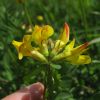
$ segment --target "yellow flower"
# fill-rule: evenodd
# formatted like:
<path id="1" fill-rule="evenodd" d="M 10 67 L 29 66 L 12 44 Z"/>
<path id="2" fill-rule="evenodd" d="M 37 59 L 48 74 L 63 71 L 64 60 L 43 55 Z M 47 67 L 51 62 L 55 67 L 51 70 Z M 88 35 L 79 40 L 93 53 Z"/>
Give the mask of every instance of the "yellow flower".
<path id="1" fill-rule="evenodd" d="M 37 60 L 45 62 L 47 62 L 46 58 L 40 53 L 35 49 L 37 48 L 33 48 L 31 45 L 31 35 L 24 35 L 23 40 L 24 41 L 20 42 L 13 40 L 12 43 L 16 48 L 18 52 L 18 56 L 20 60 L 24 57 L 22 56 L 28 56 L 32 57 Z"/>
<path id="2" fill-rule="evenodd" d="M 32 34 L 32 39 L 36 44 L 41 45 L 43 41 L 46 41 L 49 37 L 53 35 L 54 31 L 52 27 L 48 25 L 46 25 L 42 27 L 36 25 L 34 28 L 34 30 Z"/>
<path id="3" fill-rule="evenodd" d="M 88 64 L 92 61 L 91 60 L 90 56 L 86 55 L 78 55 L 80 56 L 73 57 L 68 60 L 67 58 L 67 62 L 68 61 L 72 64 L 77 65 L 84 64 Z"/>
<path id="4" fill-rule="evenodd" d="M 37 15 L 37 20 L 42 21 L 43 21 L 43 16 L 39 15 L 38 17 Z"/>
<path id="5" fill-rule="evenodd" d="M 71 47 L 70 51 L 71 53 L 68 57 L 64 58 L 71 63 L 74 64 L 88 64 L 92 61 L 91 60 L 90 56 L 86 55 L 83 55 L 83 54 L 87 49 L 85 48 L 89 45 L 88 42 L 85 43 L 77 47 L 72 49 Z"/>
<path id="6" fill-rule="evenodd" d="M 55 55 L 63 49 L 63 48 L 69 40 L 69 27 L 67 23 L 65 23 L 63 32 L 61 33 L 58 39 L 55 44 L 55 46 L 52 51 L 51 54 L 51 55 Z"/>
<path id="7" fill-rule="evenodd" d="M 41 27 L 37 25 L 35 25 L 34 30 L 32 34 L 32 40 L 37 44 L 41 45 L 41 33 L 42 27 Z"/>
<path id="8" fill-rule="evenodd" d="M 46 25 L 42 27 L 41 35 L 42 41 L 45 40 L 46 40 L 51 36 L 53 35 L 54 31 L 52 27 L 48 25 Z"/>
<path id="9" fill-rule="evenodd" d="M 65 44 L 69 41 L 69 27 L 67 23 L 65 23 L 63 32 L 60 34 L 59 39 L 60 40 Z"/>
<path id="10" fill-rule="evenodd" d="M 56 56 L 51 60 L 56 61 L 63 59 L 61 60 L 65 60 L 71 63 L 72 64 L 87 64 L 91 62 L 91 60 L 90 56 L 81 54 L 83 53 L 87 50 L 86 47 L 88 46 L 88 42 L 85 43 L 81 45 L 74 48 L 75 40 L 74 38 L 73 41 L 72 41 L 66 46 L 64 51 Z"/>
<path id="11" fill-rule="evenodd" d="M 30 40 L 31 40 L 31 36 L 30 35 L 26 35 L 23 37 L 23 41 L 21 42 L 20 42 L 13 40 L 12 43 L 16 48 L 18 52 L 18 56 L 20 60 L 21 58 L 22 60 L 23 56 L 31 56 L 31 52 L 32 48 Z"/>
<path id="12" fill-rule="evenodd" d="M 48 56 L 49 55 L 47 43 L 46 43 L 49 37 L 53 35 L 54 31 L 52 27 L 48 25 L 43 26 L 41 27 L 36 25 L 34 28 L 34 30 L 32 34 L 32 39 L 38 46 L 39 44 L 40 49 L 40 52 L 44 54 L 46 56 Z"/>

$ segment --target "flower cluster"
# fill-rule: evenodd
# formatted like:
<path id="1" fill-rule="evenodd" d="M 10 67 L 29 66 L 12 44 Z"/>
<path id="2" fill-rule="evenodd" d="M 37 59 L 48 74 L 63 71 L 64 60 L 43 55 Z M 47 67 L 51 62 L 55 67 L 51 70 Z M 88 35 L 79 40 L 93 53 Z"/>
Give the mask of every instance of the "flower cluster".
<path id="1" fill-rule="evenodd" d="M 63 61 L 67 61 L 71 63 L 72 64 L 87 64 L 91 62 L 91 59 L 89 55 L 85 55 L 84 53 L 87 49 L 87 46 L 90 44 L 87 42 L 79 46 L 75 47 L 74 48 L 75 40 L 74 38 L 70 43 L 69 40 L 69 27 L 67 23 L 65 23 L 63 31 L 60 35 L 56 41 L 51 40 L 50 37 L 54 34 L 54 30 L 51 26 L 47 25 L 41 26 L 36 25 L 33 30 L 32 34 L 26 35 L 24 35 L 23 40 L 20 42 L 13 40 L 12 43 L 16 48 L 18 52 L 18 56 L 20 60 L 21 58 L 22 60 L 23 56 L 28 56 L 33 58 L 37 60 L 45 63 L 52 62 Z M 31 44 L 34 43 L 33 45 Z"/>

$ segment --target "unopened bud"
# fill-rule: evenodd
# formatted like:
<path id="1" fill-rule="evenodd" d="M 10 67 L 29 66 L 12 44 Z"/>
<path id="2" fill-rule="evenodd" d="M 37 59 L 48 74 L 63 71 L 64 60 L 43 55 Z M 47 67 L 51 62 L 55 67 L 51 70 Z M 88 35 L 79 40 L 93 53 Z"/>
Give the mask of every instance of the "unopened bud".
<path id="1" fill-rule="evenodd" d="M 39 61 L 41 61 L 47 63 L 48 62 L 46 58 L 43 56 L 45 55 L 43 55 L 39 52 L 35 50 L 34 49 L 31 53 L 33 58 Z"/>

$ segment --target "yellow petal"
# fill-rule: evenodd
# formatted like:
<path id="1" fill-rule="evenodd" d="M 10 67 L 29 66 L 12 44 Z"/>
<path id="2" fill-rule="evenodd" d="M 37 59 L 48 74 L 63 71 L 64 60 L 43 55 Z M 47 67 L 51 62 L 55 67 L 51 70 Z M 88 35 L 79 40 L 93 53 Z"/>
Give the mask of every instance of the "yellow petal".
<path id="1" fill-rule="evenodd" d="M 29 35 L 25 35 L 23 39 L 23 42 L 20 42 L 13 40 L 12 43 L 16 48 L 18 52 L 18 57 L 20 60 L 24 57 L 22 56 L 31 56 L 31 50 L 33 50 L 33 47 L 31 45 L 31 39 L 30 41 L 31 36 Z"/>
<path id="2" fill-rule="evenodd" d="M 42 27 L 40 27 L 36 25 L 32 34 L 32 40 L 39 45 L 41 45 L 43 41 L 48 39 L 52 34 L 53 36 L 54 31 L 52 27 L 48 25 L 46 25 Z"/>
<path id="3" fill-rule="evenodd" d="M 63 48 L 64 44 L 65 46 L 64 42 L 60 41 L 62 40 L 57 40 L 55 44 L 55 49 L 56 49 L 60 50 L 58 49 Z"/>
<path id="4" fill-rule="evenodd" d="M 31 37 L 33 36 L 29 35 L 24 35 L 23 40 L 23 42 L 30 42 L 31 44 Z"/>
<path id="5" fill-rule="evenodd" d="M 75 42 L 75 38 L 65 47 L 65 51 L 69 51 L 73 49 Z"/>
<path id="6" fill-rule="evenodd" d="M 31 45 L 29 44 L 24 43 L 20 46 L 19 50 L 19 54 L 20 53 L 24 56 L 31 56 L 31 52 L 33 49 Z"/>
<path id="7" fill-rule="evenodd" d="M 71 63 L 74 64 L 87 64 L 91 63 L 91 59 L 90 56 L 86 55 L 81 55 L 76 59 L 71 60 Z"/>
<path id="8" fill-rule="evenodd" d="M 54 47 L 51 52 L 51 56 L 54 56 L 55 55 L 62 50 L 65 45 L 65 43 L 63 41 L 59 40 L 57 40 Z"/>
<path id="9" fill-rule="evenodd" d="M 52 61 L 57 61 L 60 60 L 58 61 L 66 59 L 66 57 L 70 56 L 72 54 L 69 52 L 64 52 L 60 53 L 57 55 L 53 57 Z M 67 59 L 67 60 L 68 60 L 69 59 Z"/>
<path id="10" fill-rule="evenodd" d="M 20 61 L 23 57 L 23 54 L 19 52 L 18 57 Z"/>
<path id="11" fill-rule="evenodd" d="M 72 50 L 72 54 L 80 54 L 84 52 L 82 51 L 85 51 L 87 46 L 90 44 L 87 42 L 73 49 Z"/>
<path id="12" fill-rule="evenodd" d="M 52 60 L 55 61 L 63 59 L 68 57 L 69 59 L 73 59 L 72 58 L 74 54 L 72 56 L 71 53 L 72 55 L 71 49 L 72 51 L 75 43 L 75 39 L 73 39 L 65 48 L 65 50 L 61 53 L 55 56 L 54 57 Z M 59 49 L 61 41 L 57 41 L 60 43 L 58 45 L 58 42 L 55 46 L 56 48 L 51 52 L 55 54 L 58 53 L 56 52 L 62 49 L 60 47 Z M 64 44 L 63 43 L 63 45 L 64 45 Z M 58 50 L 57 51 L 57 49 L 58 49 Z"/>
<path id="13" fill-rule="evenodd" d="M 41 33 L 42 27 L 40 27 L 36 25 L 34 28 L 34 30 L 32 34 L 32 40 L 37 44 L 41 44 L 41 40 L 42 42 L 41 37 Z"/>
<path id="14" fill-rule="evenodd" d="M 19 47 L 21 46 L 23 42 L 20 42 L 13 40 L 12 43 L 19 52 Z"/>
<path id="15" fill-rule="evenodd" d="M 53 35 L 54 31 L 52 27 L 48 25 L 44 25 L 46 26 L 43 26 L 41 33 L 42 40 L 46 40 L 51 36 Z"/>
<path id="16" fill-rule="evenodd" d="M 69 27 L 67 23 L 65 23 L 64 28 L 64 30 L 62 34 L 61 32 L 59 39 L 65 43 L 66 44 L 69 40 Z"/>

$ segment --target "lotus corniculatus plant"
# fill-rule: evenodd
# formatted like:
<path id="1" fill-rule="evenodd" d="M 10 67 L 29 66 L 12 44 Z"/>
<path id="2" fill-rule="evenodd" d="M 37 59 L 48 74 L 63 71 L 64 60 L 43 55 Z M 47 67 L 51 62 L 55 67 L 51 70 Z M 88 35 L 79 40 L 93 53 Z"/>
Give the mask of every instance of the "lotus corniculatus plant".
<path id="1" fill-rule="evenodd" d="M 63 63 L 64 61 L 73 64 L 73 65 L 88 64 L 92 61 L 91 60 L 90 56 L 85 54 L 86 50 L 87 52 L 87 46 L 90 44 L 87 42 L 81 45 L 75 47 L 75 37 L 70 43 L 69 38 L 69 36 L 70 32 L 69 27 L 67 23 L 65 23 L 63 31 L 59 36 L 57 40 L 53 40 L 50 38 L 54 33 L 54 29 L 49 25 L 40 26 L 36 25 L 35 26 L 32 30 L 31 34 L 24 35 L 24 36 L 21 42 L 20 42 L 13 40 L 12 43 L 16 48 L 18 52 L 18 57 L 20 60 L 25 56 L 30 57 L 38 61 L 39 61 L 46 66 L 45 69 L 46 67 L 45 75 L 46 77 L 44 78 L 46 83 L 44 83 L 46 89 L 45 93 L 49 94 L 45 97 L 48 98 L 45 100 L 53 100 L 54 95 L 53 90 L 54 92 L 54 84 L 56 79 L 54 78 L 52 72 L 53 74 L 53 68 L 52 66 L 55 62 L 55 66 L 58 61 L 58 63 L 62 61 Z"/>

